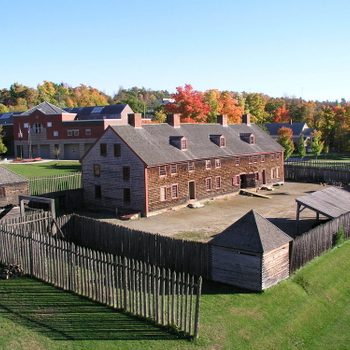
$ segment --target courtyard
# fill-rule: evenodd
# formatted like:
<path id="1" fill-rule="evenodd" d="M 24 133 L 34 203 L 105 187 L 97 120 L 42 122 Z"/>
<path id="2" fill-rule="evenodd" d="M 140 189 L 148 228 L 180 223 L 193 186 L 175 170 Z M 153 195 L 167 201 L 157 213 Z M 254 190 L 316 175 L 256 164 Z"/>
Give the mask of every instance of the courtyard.
<path id="1" fill-rule="evenodd" d="M 317 184 L 287 182 L 282 186 L 274 187 L 274 191 L 260 191 L 257 193 L 272 197 L 269 199 L 243 195 L 234 195 L 224 198 L 205 201 L 203 208 L 192 209 L 187 207 L 174 210 L 170 210 L 160 214 L 146 218 L 141 218 L 137 220 L 123 221 L 116 218 L 111 213 L 83 212 L 81 214 L 133 229 L 184 239 L 200 241 L 204 242 L 209 240 L 214 236 L 222 231 L 236 221 L 250 210 L 253 209 L 272 222 L 285 232 L 292 236 L 297 235 L 296 224 L 296 206 L 295 199 L 310 193 L 324 188 L 324 186 Z M 301 214 L 298 233 L 299 234 L 308 230 L 316 223 L 315 217 L 315 213 L 306 208 Z"/>

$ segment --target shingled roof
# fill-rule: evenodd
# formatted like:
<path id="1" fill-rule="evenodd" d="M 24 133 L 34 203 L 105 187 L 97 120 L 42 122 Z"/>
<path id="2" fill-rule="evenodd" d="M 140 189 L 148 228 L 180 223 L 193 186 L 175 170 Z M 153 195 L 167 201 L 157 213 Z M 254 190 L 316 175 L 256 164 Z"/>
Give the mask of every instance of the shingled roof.
<path id="1" fill-rule="evenodd" d="M 76 120 L 84 120 L 107 119 L 120 119 L 120 115 L 123 111 L 128 105 L 126 104 L 113 104 L 115 105 L 97 106 L 82 107 L 70 108 L 65 108 L 66 111 L 70 113 L 76 113 Z"/>
<path id="2" fill-rule="evenodd" d="M 0 186 L 3 185 L 18 183 L 22 183 L 27 182 L 29 181 L 25 178 L 5 168 L 1 166 L 0 167 Z"/>
<path id="3" fill-rule="evenodd" d="M 68 113 L 66 111 L 48 102 L 44 101 L 38 105 L 20 114 L 20 116 L 26 116 L 30 115 L 34 112 L 38 110 L 39 111 L 46 115 L 60 115 L 64 113 Z"/>
<path id="4" fill-rule="evenodd" d="M 310 136 L 313 130 L 313 129 L 309 128 L 305 122 L 295 122 L 291 123 L 266 123 L 265 125 L 270 135 L 277 136 L 278 134 L 278 130 L 283 127 L 285 127 L 290 128 L 293 132 L 293 136 L 299 136 L 302 134 L 305 136 Z"/>
<path id="5" fill-rule="evenodd" d="M 256 125 L 236 124 L 225 127 L 219 124 L 181 124 L 181 127 L 175 128 L 168 124 L 150 124 L 148 125 L 143 125 L 142 128 L 135 128 L 130 125 L 111 127 L 145 163 L 149 166 L 199 159 L 240 155 L 247 155 L 274 152 L 282 152 L 283 148 L 265 132 Z M 187 150 L 181 150 L 170 144 L 170 138 L 179 137 L 183 136 L 187 139 Z M 210 140 L 210 135 L 221 135 L 225 137 L 226 143 L 226 147 L 220 147 Z M 250 144 L 241 139 L 239 134 L 250 133 L 255 134 L 255 144 Z"/>
<path id="6" fill-rule="evenodd" d="M 292 241 L 292 238 L 285 233 L 269 221 L 253 210 L 251 210 L 237 221 L 221 233 L 219 234 L 210 241 L 210 244 L 223 247 L 255 253 L 265 253 L 278 248 Z"/>

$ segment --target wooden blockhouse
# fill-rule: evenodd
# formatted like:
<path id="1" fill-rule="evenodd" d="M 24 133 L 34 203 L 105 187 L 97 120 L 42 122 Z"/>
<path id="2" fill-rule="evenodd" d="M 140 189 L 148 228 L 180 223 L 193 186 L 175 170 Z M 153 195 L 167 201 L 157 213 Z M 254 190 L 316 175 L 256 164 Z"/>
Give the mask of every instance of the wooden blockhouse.
<path id="1" fill-rule="evenodd" d="M 290 237 L 269 221 L 253 210 L 252 210 L 210 241 L 212 256 L 212 267 L 211 276 L 214 281 L 220 282 L 255 291 L 261 291 L 289 277 L 289 249 L 292 238 Z"/>

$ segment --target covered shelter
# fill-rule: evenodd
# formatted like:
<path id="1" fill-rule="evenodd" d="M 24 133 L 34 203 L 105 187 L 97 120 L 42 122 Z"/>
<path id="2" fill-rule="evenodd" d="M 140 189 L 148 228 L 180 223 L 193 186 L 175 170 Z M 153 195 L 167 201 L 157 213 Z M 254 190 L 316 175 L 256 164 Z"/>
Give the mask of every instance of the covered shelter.
<path id="1" fill-rule="evenodd" d="M 300 213 L 306 208 L 316 212 L 316 219 L 319 220 L 321 214 L 322 215 L 329 219 L 333 219 L 338 217 L 346 213 L 350 212 L 350 192 L 339 188 L 333 187 L 329 187 L 322 190 L 314 192 L 305 196 L 296 199 L 297 205 L 297 211 L 296 215 L 297 219 L 297 225 L 300 219 Z"/>
<path id="2" fill-rule="evenodd" d="M 251 210 L 237 221 L 221 233 L 216 236 L 210 241 L 212 258 L 212 265 L 211 276 L 213 280 L 243 288 L 256 291 L 261 291 L 289 277 L 289 244 L 293 239 L 269 221 L 253 210 Z"/>

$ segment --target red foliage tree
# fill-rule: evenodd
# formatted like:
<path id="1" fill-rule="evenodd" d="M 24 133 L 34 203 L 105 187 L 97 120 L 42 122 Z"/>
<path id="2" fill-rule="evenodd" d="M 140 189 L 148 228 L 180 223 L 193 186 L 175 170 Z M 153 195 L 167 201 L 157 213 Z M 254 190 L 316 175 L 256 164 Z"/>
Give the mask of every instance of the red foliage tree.
<path id="1" fill-rule="evenodd" d="M 187 84 L 183 87 L 176 87 L 177 93 L 172 95 L 175 101 L 174 103 L 167 104 L 165 107 L 166 111 L 170 113 L 181 113 L 181 122 L 206 122 L 209 111 L 209 105 L 204 101 L 203 94 L 201 92 L 194 90 L 190 84 Z"/>
<path id="2" fill-rule="evenodd" d="M 289 112 L 285 105 L 281 105 L 283 106 L 278 107 L 275 112 L 274 117 L 274 122 L 288 122 L 289 120 Z"/>
<path id="3" fill-rule="evenodd" d="M 222 92 L 220 95 L 218 103 L 219 105 L 219 109 L 218 107 L 220 114 L 222 114 L 227 115 L 229 123 L 232 124 L 240 123 L 243 113 L 243 107 L 239 106 L 238 102 L 231 92 Z"/>

